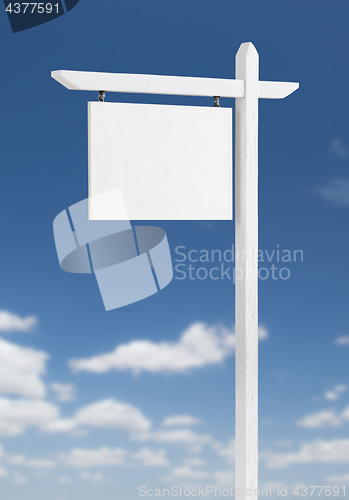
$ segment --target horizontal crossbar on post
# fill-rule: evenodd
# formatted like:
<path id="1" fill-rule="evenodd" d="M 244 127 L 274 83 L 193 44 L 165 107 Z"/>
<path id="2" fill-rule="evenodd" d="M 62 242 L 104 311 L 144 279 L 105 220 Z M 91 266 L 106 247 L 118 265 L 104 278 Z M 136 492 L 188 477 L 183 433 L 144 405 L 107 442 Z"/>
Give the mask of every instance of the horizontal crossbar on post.
<path id="1" fill-rule="evenodd" d="M 183 77 L 174 76 L 156 75 L 127 74 L 119 73 L 105 73 L 59 70 L 51 72 L 51 77 L 70 90 L 99 91 L 152 94 L 180 95 L 195 96 L 205 96 L 209 97 L 216 96 L 232 98 L 243 98 L 245 93 L 245 82 L 242 80 L 211 78 Z M 276 99 L 286 97 L 298 89 L 299 83 L 279 82 L 259 82 L 259 83 L 259 97 Z"/>

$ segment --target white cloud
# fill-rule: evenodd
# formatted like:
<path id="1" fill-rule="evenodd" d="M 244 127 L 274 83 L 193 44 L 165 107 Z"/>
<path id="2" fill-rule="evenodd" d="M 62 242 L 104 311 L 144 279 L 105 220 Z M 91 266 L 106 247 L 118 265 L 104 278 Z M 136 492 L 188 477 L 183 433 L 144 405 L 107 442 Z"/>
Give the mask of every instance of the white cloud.
<path id="1" fill-rule="evenodd" d="M 206 471 L 202 470 L 193 469 L 189 466 L 181 466 L 183 467 L 178 467 L 172 470 L 171 473 L 172 478 L 189 479 L 202 479 L 206 478 L 210 476 L 210 473 Z"/>
<path id="2" fill-rule="evenodd" d="M 69 478 L 65 477 L 59 477 L 57 481 L 58 483 L 63 484 L 71 484 L 72 482 L 73 481 Z"/>
<path id="3" fill-rule="evenodd" d="M 66 433 L 74 431 L 80 427 L 88 426 L 91 427 L 128 430 L 130 432 L 141 432 L 148 431 L 151 427 L 151 421 L 143 415 L 139 409 L 129 404 L 117 401 L 111 398 L 109 399 L 100 401 L 84 407 L 77 411 L 75 415 L 71 418 L 53 420 L 42 426 L 43 431 L 51 433 Z"/>
<path id="4" fill-rule="evenodd" d="M 8 472 L 5 468 L 1 467 L 0 468 L 0 478 L 3 478 L 8 477 L 9 473 Z"/>
<path id="5" fill-rule="evenodd" d="M 326 391 L 324 395 L 324 399 L 331 401 L 334 401 L 338 399 L 339 398 L 339 394 L 337 392 L 330 390 L 328 391 Z"/>
<path id="6" fill-rule="evenodd" d="M 347 406 L 343 411 L 341 415 L 342 419 L 346 421 L 349 421 L 349 406 Z"/>
<path id="7" fill-rule="evenodd" d="M 330 401 L 334 401 L 339 399 L 340 395 L 348 390 L 348 386 L 343 384 L 339 385 L 336 385 L 333 389 L 333 390 L 326 391 L 324 395 L 324 398 Z"/>
<path id="8" fill-rule="evenodd" d="M 52 477 L 52 472 L 50 471 L 44 470 L 46 471 L 36 471 L 33 475 L 33 476 L 41 479 L 42 478 L 48 478 Z"/>
<path id="9" fill-rule="evenodd" d="M 121 371 L 131 370 L 135 375 L 145 371 L 153 373 L 165 372 L 169 373 L 174 372 L 183 373 L 194 368 L 200 368 L 207 365 L 222 363 L 226 357 L 234 353 L 235 339 L 234 334 L 226 328 L 218 326 L 210 327 L 203 323 L 194 323 L 183 333 L 177 342 L 171 342 L 165 341 L 157 343 L 147 340 L 137 340 L 118 346 L 113 352 L 96 356 L 91 358 L 70 361 L 70 365 L 74 371 L 88 371 L 96 373 L 103 373 L 114 369 Z"/>
<path id="10" fill-rule="evenodd" d="M 192 466 L 196 467 L 197 466 L 201 467 L 206 465 L 206 460 L 200 458 L 192 457 L 191 458 L 187 458 L 185 461 L 185 465 Z"/>
<path id="11" fill-rule="evenodd" d="M 263 483 L 259 483 L 259 490 L 280 490 L 286 488 L 287 484 L 280 480 L 276 481 L 271 480 Z M 293 490 L 298 486 L 300 490 L 301 482 L 302 481 L 298 481 L 292 488 L 288 488 Z"/>
<path id="12" fill-rule="evenodd" d="M 233 463 L 235 460 L 235 439 L 231 439 L 226 446 L 224 446 L 220 443 L 215 443 L 214 448 L 219 456 L 225 457 L 228 463 Z"/>
<path id="13" fill-rule="evenodd" d="M 258 336 L 259 340 L 265 340 L 269 338 L 269 333 L 266 327 L 261 325 L 260 324 L 258 331 Z"/>
<path id="14" fill-rule="evenodd" d="M 270 426 L 274 424 L 274 420 L 270 418 L 265 418 L 260 420 L 260 425 L 266 426 Z"/>
<path id="15" fill-rule="evenodd" d="M 13 436 L 21 434 L 30 426 L 40 426 L 58 418 L 58 411 L 57 407 L 44 401 L 36 400 L 15 400 L 4 398 L 0 398 L 0 435 L 5 436 Z"/>
<path id="16" fill-rule="evenodd" d="M 72 430 L 72 432 L 70 432 L 70 437 L 77 438 L 82 438 L 88 436 L 90 433 L 90 431 L 86 429 L 75 429 L 77 430 Z"/>
<path id="17" fill-rule="evenodd" d="M 349 336 L 339 336 L 341 337 L 337 337 L 334 342 L 337 345 L 345 345 L 345 346 L 349 345 Z"/>
<path id="18" fill-rule="evenodd" d="M 344 384 L 339 384 L 334 387 L 334 391 L 338 393 L 343 393 L 347 391 L 348 390 L 348 386 Z"/>
<path id="19" fill-rule="evenodd" d="M 217 494 L 219 497 L 219 488 L 225 489 L 233 487 L 234 483 L 234 473 L 230 470 L 220 470 L 212 472 L 207 470 L 201 469 L 197 469 L 193 468 L 188 465 L 177 467 L 172 470 L 168 478 L 166 478 L 167 481 L 190 480 L 201 480 L 209 478 L 212 478 L 217 486 Z M 222 497 L 222 490 L 221 495 Z"/>
<path id="20" fill-rule="evenodd" d="M 76 399 L 76 389 L 74 385 L 73 384 L 69 384 L 51 383 L 50 388 L 54 391 L 56 395 L 56 399 L 61 402 L 71 401 Z"/>
<path id="21" fill-rule="evenodd" d="M 124 464 L 128 453 L 126 450 L 119 448 L 113 448 L 104 447 L 99 449 L 74 449 L 67 453 L 60 453 L 60 459 L 67 465 L 73 467 L 82 468 L 100 466 L 116 466 Z"/>
<path id="22" fill-rule="evenodd" d="M 337 178 L 331 180 L 327 185 L 314 187 L 313 191 L 324 199 L 330 202 L 335 206 L 340 207 L 345 207 L 349 206 L 349 180 L 342 178 Z"/>
<path id="23" fill-rule="evenodd" d="M 266 466 L 272 469 L 285 468 L 292 464 L 333 463 L 349 463 L 349 439 L 339 439 L 330 441 L 317 440 L 309 443 L 303 443 L 298 452 L 281 453 L 265 452 L 261 454 L 261 458 L 266 461 Z"/>
<path id="24" fill-rule="evenodd" d="M 349 421 L 349 406 L 347 406 L 341 413 L 337 413 L 333 410 L 327 410 L 318 412 L 318 413 L 307 415 L 302 418 L 295 423 L 301 427 L 305 427 L 314 429 L 318 428 L 327 427 L 338 427 L 342 425 L 345 421 Z M 337 386 L 342 388 L 347 386 Z"/>
<path id="25" fill-rule="evenodd" d="M 342 421 L 340 417 L 332 410 L 322 411 L 317 413 L 304 416 L 304 417 L 296 422 L 297 425 L 301 427 L 312 428 L 312 429 L 326 427 L 337 427 L 341 425 Z"/>
<path id="26" fill-rule="evenodd" d="M 84 471 L 86 472 L 81 473 L 79 477 L 82 480 L 89 480 L 95 482 L 101 482 L 106 480 L 104 475 L 100 473 L 95 474 L 91 474 L 91 473 Z"/>
<path id="27" fill-rule="evenodd" d="M 349 474 L 344 474 L 346 475 L 336 475 L 330 476 L 326 478 L 326 482 L 334 483 L 336 485 L 349 483 Z"/>
<path id="28" fill-rule="evenodd" d="M 27 467 L 32 468 L 47 469 L 54 468 L 58 465 L 54 461 L 45 459 L 29 459 L 25 457 L 22 455 L 14 455 L 12 456 L 8 456 L 7 458 L 7 462 L 11 465 Z"/>
<path id="29" fill-rule="evenodd" d="M 22 318 L 14 314 L 7 311 L 1 310 L 0 313 L 0 331 L 7 332 L 12 332 L 17 331 L 26 332 L 31 331 L 33 327 L 37 324 L 37 318 L 34 316 L 30 316 Z"/>
<path id="30" fill-rule="evenodd" d="M 132 436 L 133 440 L 151 440 L 158 443 L 165 443 L 173 445 L 182 444 L 192 452 L 196 453 L 201 451 L 204 445 L 210 444 L 213 440 L 211 435 L 198 434 L 189 429 L 174 429 L 172 430 L 159 430 L 152 432 L 139 433 Z"/>
<path id="31" fill-rule="evenodd" d="M 114 448 L 104 447 L 99 449 L 74 449 L 67 453 L 60 453 L 60 460 L 69 466 L 79 468 L 128 465 L 139 465 L 146 466 L 163 467 L 168 465 L 165 450 L 153 450 L 144 448 L 136 452 L 130 452 L 121 448 Z M 80 476 L 81 479 L 90 479 L 91 477 L 89 473 L 84 472 Z"/>
<path id="32" fill-rule="evenodd" d="M 226 358 L 234 353 L 235 343 L 235 333 L 222 326 L 216 325 L 211 327 L 204 323 L 197 322 L 191 325 L 181 336 L 177 342 L 171 342 L 165 341 L 157 343 L 147 340 L 137 340 L 116 347 L 114 351 L 84 359 L 76 359 L 69 362 L 70 366 L 75 372 L 86 371 L 97 373 L 104 373 L 112 370 L 125 371 L 129 370 L 136 374 L 143 372 L 158 373 L 184 373 L 192 369 L 199 368 L 209 365 L 223 363 Z M 259 340 L 265 340 L 269 336 L 265 327 L 261 326 L 259 330 Z"/>
<path id="33" fill-rule="evenodd" d="M 132 454 L 132 458 L 139 463 L 144 466 L 159 466 L 161 467 L 169 465 L 169 463 L 166 457 L 166 451 L 161 449 L 159 450 L 152 450 L 148 448 L 143 448 L 137 452 Z"/>
<path id="34" fill-rule="evenodd" d="M 14 478 L 14 482 L 18 484 L 24 484 L 28 483 L 28 478 L 24 476 L 18 475 L 17 474 Z"/>
<path id="35" fill-rule="evenodd" d="M 48 359 L 48 355 L 43 352 L 35 350 L 31 348 L 23 347 L 13 344 L 0 338 L 0 394 L 11 394 L 23 396 L 31 398 L 42 398 L 45 394 L 45 387 L 43 382 L 40 377 L 45 373 L 46 363 Z"/>
<path id="36" fill-rule="evenodd" d="M 294 444 L 293 443 L 291 440 L 287 439 L 283 440 L 276 440 L 274 443 L 275 446 L 280 447 L 290 447 Z"/>
<path id="37" fill-rule="evenodd" d="M 53 420 L 46 423 L 42 426 L 42 430 L 49 433 L 67 433 L 72 431 L 76 429 L 78 425 L 78 423 L 73 419 L 55 419 L 57 420 Z"/>
<path id="38" fill-rule="evenodd" d="M 143 415 L 139 409 L 129 404 L 120 402 L 113 399 L 107 399 L 82 408 L 75 414 L 75 421 L 79 424 L 88 425 L 94 427 L 99 427 L 115 429 L 124 429 L 131 432 L 142 431 L 147 431 L 151 426 L 151 422 Z"/>
<path id="39" fill-rule="evenodd" d="M 183 426 L 198 425 L 202 423 L 202 421 L 190 415 L 173 415 L 168 417 L 164 420 L 162 424 L 164 427 L 179 426 Z"/>
<path id="40" fill-rule="evenodd" d="M 225 470 L 221 471 L 215 471 L 213 475 L 216 481 L 217 487 L 217 491 L 218 489 L 219 488 L 225 488 L 229 489 L 233 487 L 234 485 L 234 477 L 235 477 L 234 473 L 230 470 Z M 218 495 L 218 490 L 217 492 L 217 497 Z"/>
<path id="41" fill-rule="evenodd" d="M 332 141 L 332 142 L 330 146 L 330 150 L 333 154 L 339 158 L 340 158 L 344 159 L 349 157 L 349 148 L 345 145 L 343 144 L 342 139 L 338 138 L 337 138 Z"/>

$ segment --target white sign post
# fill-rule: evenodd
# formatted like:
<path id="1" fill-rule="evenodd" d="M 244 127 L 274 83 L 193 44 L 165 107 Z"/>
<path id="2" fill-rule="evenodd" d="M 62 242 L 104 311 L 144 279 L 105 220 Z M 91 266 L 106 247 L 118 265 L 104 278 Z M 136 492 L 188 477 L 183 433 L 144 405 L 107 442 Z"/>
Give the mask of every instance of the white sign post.
<path id="1" fill-rule="evenodd" d="M 253 44 L 242 44 L 236 56 L 236 77 L 245 80 L 245 94 L 243 99 L 236 99 L 235 146 L 235 301 L 235 331 L 236 335 L 235 370 L 236 399 L 235 414 L 235 490 L 242 492 L 238 498 L 245 499 L 247 490 L 252 490 L 251 498 L 258 498 L 254 492 L 258 489 L 258 109 L 259 87 L 259 56 Z"/>
<path id="2" fill-rule="evenodd" d="M 278 99 L 286 97 L 299 88 L 298 83 L 259 81 L 259 56 L 252 43 L 243 43 L 236 56 L 236 80 L 164 76 L 98 73 L 71 71 L 52 71 L 52 77 L 70 90 L 101 91 L 113 92 L 222 97 L 236 98 L 235 151 L 235 219 L 236 277 L 235 292 L 236 356 L 236 414 L 235 435 L 236 443 L 235 466 L 235 493 L 241 500 L 257 498 L 258 480 L 258 98 Z M 163 218 L 160 213 L 154 220 Z"/>

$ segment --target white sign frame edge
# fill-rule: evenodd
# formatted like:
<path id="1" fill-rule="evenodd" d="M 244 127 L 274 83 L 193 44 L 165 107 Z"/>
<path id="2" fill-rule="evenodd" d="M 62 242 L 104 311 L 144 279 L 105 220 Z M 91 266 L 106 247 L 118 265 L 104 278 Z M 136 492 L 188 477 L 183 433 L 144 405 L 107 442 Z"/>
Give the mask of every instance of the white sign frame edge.
<path id="1" fill-rule="evenodd" d="M 201 78 L 195 77 L 185 77 L 158 75 L 150 75 L 114 73 L 103 73 L 61 70 L 51 71 L 52 78 L 70 90 L 98 91 L 132 93 L 198 96 L 215 96 L 231 98 L 244 98 L 244 80 L 238 79 Z M 258 98 L 277 99 L 285 98 L 299 88 L 299 84 L 292 82 L 274 82 L 260 81 Z"/>

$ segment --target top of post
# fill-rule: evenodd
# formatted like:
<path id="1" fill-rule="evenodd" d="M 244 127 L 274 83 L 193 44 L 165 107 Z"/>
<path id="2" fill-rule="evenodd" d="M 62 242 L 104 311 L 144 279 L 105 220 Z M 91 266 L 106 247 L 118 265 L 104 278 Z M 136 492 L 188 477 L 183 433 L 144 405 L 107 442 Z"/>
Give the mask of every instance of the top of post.
<path id="1" fill-rule="evenodd" d="M 236 55 L 236 78 L 246 80 L 252 78 L 258 81 L 259 77 L 259 54 L 254 46 L 250 41 L 245 43 L 241 44 L 239 49 Z"/>
<path id="2" fill-rule="evenodd" d="M 243 59 L 250 58 L 254 58 L 257 60 L 259 59 L 259 55 L 253 43 L 251 42 L 245 42 L 240 45 L 240 46 L 236 55 L 236 59 L 245 58 Z"/>

